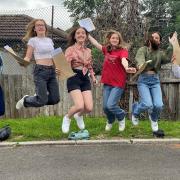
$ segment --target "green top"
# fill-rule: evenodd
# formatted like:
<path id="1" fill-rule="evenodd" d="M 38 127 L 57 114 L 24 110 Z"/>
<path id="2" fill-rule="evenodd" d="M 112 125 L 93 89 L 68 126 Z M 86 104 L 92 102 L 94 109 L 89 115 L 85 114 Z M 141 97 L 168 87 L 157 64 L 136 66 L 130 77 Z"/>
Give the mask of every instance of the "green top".
<path id="1" fill-rule="evenodd" d="M 139 66 L 146 62 L 146 61 L 151 60 L 153 61 L 147 65 L 144 71 L 153 70 L 157 73 L 160 69 L 162 64 L 166 64 L 171 62 L 171 60 L 173 53 L 173 49 L 172 45 L 169 45 L 166 51 L 156 50 L 157 51 L 153 50 L 150 49 L 146 46 L 139 48 L 139 50 L 137 52 L 135 59 L 137 66 Z"/>

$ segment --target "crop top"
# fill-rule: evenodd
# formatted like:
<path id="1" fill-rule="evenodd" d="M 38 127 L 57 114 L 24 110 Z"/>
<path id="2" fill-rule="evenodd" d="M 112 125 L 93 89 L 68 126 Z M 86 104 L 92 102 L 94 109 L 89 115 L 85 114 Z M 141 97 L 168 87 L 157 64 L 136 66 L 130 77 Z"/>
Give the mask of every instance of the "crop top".
<path id="1" fill-rule="evenodd" d="M 35 60 L 42 59 L 48 59 L 52 58 L 52 52 L 54 49 L 54 44 L 52 40 L 50 38 L 46 37 L 33 37 L 29 39 L 28 44 L 28 45 L 33 47 L 34 51 L 33 53 L 34 55 Z"/>

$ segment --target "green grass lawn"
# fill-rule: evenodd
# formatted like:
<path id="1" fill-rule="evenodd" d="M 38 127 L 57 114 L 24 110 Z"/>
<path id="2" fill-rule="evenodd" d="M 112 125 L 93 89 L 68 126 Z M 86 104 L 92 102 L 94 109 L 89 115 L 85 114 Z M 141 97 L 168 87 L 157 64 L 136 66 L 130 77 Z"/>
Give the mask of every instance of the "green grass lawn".
<path id="1" fill-rule="evenodd" d="M 6 141 L 11 141 L 16 142 L 25 141 L 48 140 L 67 140 L 68 134 L 63 134 L 61 130 L 62 117 L 57 117 L 51 116 L 53 117 L 39 117 L 27 119 L 12 119 L 0 120 L 0 128 L 7 124 L 9 124 L 12 130 L 11 137 Z M 105 132 L 105 125 L 106 123 L 104 118 L 85 118 L 85 122 L 86 128 L 89 132 L 92 139 L 122 139 L 128 138 L 126 139 L 133 138 L 153 138 L 149 120 L 140 121 L 140 123 L 136 128 L 131 124 L 130 120 L 126 120 L 126 128 L 124 132 L 118 132 L 118 122 L 114 123 L 112 130 L 109 132 Z M 180 138 L 180 121 L 170 121 L 160 120 L 159 123 L 159 128 L 165 130 L 165 138 Z M 78 129 L 74 118 L 71 122 L 71 126 L 70 131 L 78 131 Z"/>

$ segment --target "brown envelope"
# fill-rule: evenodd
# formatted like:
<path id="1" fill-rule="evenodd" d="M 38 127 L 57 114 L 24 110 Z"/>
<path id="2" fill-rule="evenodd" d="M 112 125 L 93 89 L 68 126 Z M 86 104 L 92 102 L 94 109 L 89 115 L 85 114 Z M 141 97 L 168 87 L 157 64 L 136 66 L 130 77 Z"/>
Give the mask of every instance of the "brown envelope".
<path id="1" fill-rule="evenodd" d="M 75 75 L 75 74 L 72 69 L 70 63 L 68 63 L 63 52 L 62 52 L 61 48 L 56 49 L 52 54 L 53 54 L 53 60 L 56 68 L 60 71 L 60 75 L 59 78 L 60 80 L 64 80 L 74 75 Z"/>
<path id="2" fill-rule="evenodd" d="M 144 63 L 143 64 L 140 68 L 136 73 L 136 74 L 133 75 L 130 80 L 133 81 L 135 80 L 137 76 L 143 72 L 146 67 L 148 63 L 152 62 L 152 60 L 149 60 Z"/>

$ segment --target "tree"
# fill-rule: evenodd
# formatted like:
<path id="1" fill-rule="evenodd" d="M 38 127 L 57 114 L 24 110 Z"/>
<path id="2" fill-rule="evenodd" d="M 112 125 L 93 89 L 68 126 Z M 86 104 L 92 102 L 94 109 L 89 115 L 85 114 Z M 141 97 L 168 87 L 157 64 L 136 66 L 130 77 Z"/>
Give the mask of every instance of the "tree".
<path id="1" fill-rule="evenodd" d="M 168 0 L 142 0 L 141 9 L 141 11 L 143 15 L 146 19 L 146 23 L 150 23 L 145 27 L 148 27 L 148 31 L 160 31 L 162 33 L 163 33 L 162 31 L 165 30 L 168 25 L 169 22 L 171 17 L 170 7 L 168 2 L 170 1 Z"/>
<path id="2" fill-rule="evenodd" d="M 81 19 L 87 17 L 93 18 L 94 15 L 98 15 L 100 11 L 99 10 L 99 9 L 104 2 L 104 0 L 65 0 L 64 2 L 64 6 L 72 13 L 71 16 L 72 18 L 73 16 L 75 22 L 77 19 Z"/>
<path id="3" fill-rule="evenodd" d="M 180 6 L 180 1 L 176 0 L 173 0 L 169 1 L 169 2 L 171 9 L 171 16 L 170 27 L 172 30 L 173 31 L 178 31 L 176 32 L 180 33 L 180 10 L 179 12 Z"/>
<path id="4" fill-rule="evenodd" d="M 74 17 L 74 22 L 75 22 L 79 19 L 83 18 L 88 17 L 92 18 L 97 28 L 97 31 L 101 30 L 105 31 L 112 28 L 122 32 L 126 39 L 130 39 L 136 34 L 140 31 L 138 30 L 139 26 L 137 24 L 139 20 L 138 16 L 139 16 L 138 8 L 139 2 L 138 4 L 138 0 L 128 0 L 130 1 L 124 0 L 65 0 L 64 3 L 65 7 L 72 13 L 70 17 Z"/>
<path id="5" fill-rule="evenodd" d="M 140 30 L 139 25 L 140 21 L 138 7 L 139 9 L 139 5 L 138 0 L 85 0 L 65 0 L 64 4 L 70 12 L 72 12 L 71 16 L 74 17 L 75 22 L 79 19 L 87 17 L 93 18 L 92 19 L 96 27 L 96 30 L 93 35 L 100 41 L 103 42 L 103 36 L 106 31 L 110 29 L 114 29 L 122 33 L 126 41 L 131 42 L 132 42 L 134 37 L 135 39 L 141 33 Z"/>
<path id="6" fill-rule="evenodd" d="M 180 30 L 180 10 L 179 12 L 180 6 L 180 2 L 177 0 L 142 0 L 141 7 L 141 11 L 144 18 L 145 20 L 146 18 L 146 30 L 151 31 L 157 31 L 161 32 L 162 36 L 166 38 L 167 40 L 167 37 L 171 32 Z"/>

